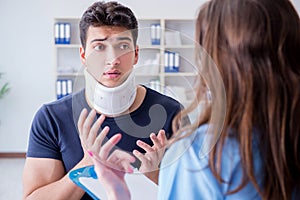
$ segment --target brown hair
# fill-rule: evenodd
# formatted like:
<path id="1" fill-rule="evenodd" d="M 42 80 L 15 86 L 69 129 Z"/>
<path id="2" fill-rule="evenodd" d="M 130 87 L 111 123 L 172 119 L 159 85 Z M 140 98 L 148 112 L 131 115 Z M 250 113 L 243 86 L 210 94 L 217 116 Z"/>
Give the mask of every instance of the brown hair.
<path id="1" fill-rule="evenodd" d="M 81 44 L 85 50 L 86 44 L 86 36 L 88 28 L 91 26 L 97 27 L 102 26 L 116 26 L 123 27 L 131 31 L 133 38 L 134 45 L 136 45 L 138 34 L 138 23 L 136 18 L 134 14 L 131 9 L 117 2 L 113 1 L 108 2 L 101 1 L 93 3 L 82 15 L 79 25 L 80 31 L 80 36 Z"/>
<path id="2" fill-rule="evenodd" d="M 212 150 L 209 155 L 211 169 L 221 183 L 222 179 L 220 175 L 222 150 L 225 141 L 229 134 L 238 141 L 240 149 L 241 163 L 243 170 L 243 180 L 239 187 L 229 193 L 235 193 L 242 189 L 249 181 L 253 183 L 264 199 L 291 199 L 294 191 L 299 188 L 300 182 L 300 95 L 300 58 L 299 54 L 300 50 L 300 29 L 299 16 L 289 0 L 211 0 L 203 5 L 200 9 L 196 23 L 196 39 L 199 43 L 211 57 L 217 66 L 221 76 L 226 94 L 226 114 L 223 128 L 217 144 Z M 263 182 L 260 186 L 254 175 L 253 147 L 254 137 L 258 144 L 258 148 L 263 164 Z M 213 102 L 200 117 L 196 123 L 183 129 L 176 130 L 178 135 L 184 131 L 188 130 L 186 137 L 196 128 L 209 121 Z M 205 90 L 205 84 L 199 84 L 197 92 L 198 97 L 202 95 Z M 195 107 L 199 101 L 195 100 L 193 105 L 185 110 L 181 114 L 185 115 Z M 180 123 L 180 114 L 173 122 L 174 130 Z M 208 77 L 207 80 L 213 82 L 213 77 Z M 213 98 L 217 96 L 213 94 Z"/>

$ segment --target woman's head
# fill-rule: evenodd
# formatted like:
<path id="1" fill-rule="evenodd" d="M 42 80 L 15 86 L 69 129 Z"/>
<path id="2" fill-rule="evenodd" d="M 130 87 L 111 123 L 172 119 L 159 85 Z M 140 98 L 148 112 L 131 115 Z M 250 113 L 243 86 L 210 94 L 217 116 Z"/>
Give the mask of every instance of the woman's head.
<path id="1" fill-rule="evenodd" d="M 199 43 L 213 59 L 217 66 L 223 79 L 227 97 L 227 105 L 228 119 L 235 125 L 233 122 L 240 122 L 243 118 L 244 111 L 262 108 L 258 111 L 265 112 L 268 104 L 277 104 L 280 97 L 289 90 L 296 90 L 296 80 L 300 73 L 300 67 L 298 52 L 300 52 L 300 29 L 299 18 L 296 12 L 288 0 L 212 0 L 205 4 L 199 13 L 196 26 L 197 34 L 197 39 Z M 258 118 L 255 123 L 259 123 L 260 119 Z"/>
<path id="2" fill-rule="evenodd" d="M 258 140 L 259 148 L 264 164 L 263 188 L 260 188 L 264 199 L 290 199 L 293 189 L 299 184 L 300 176 L 295 174 L 299 174 L 300 168 L 300 155 L 299 151 L 300 141 L 300 127 L 299 123 L 300 109 L 300 58 L 299 54 L 300 50 L 300 27 L 299 16 L 289 0 L 210 0 L 200 8 L 196 22 L 196 39 L 199 44 L 212 59 L 219 70 L 226 94 L 226 115 L 223 129 L 218 141 L 218 148 L 213 148 L 210 154 L 210 166 L 217 178 L 221 181 L 219 169 L 223 145 L 229 134 L 228 129 L 233 131 L 229 133 L 240 143 L 240 152 L 244 174 L 244 182 L 232 192 L 236 192 L 244 186 L 249 179 L 259 189 L 254 173 L 252 146 L 254 135 Z M 202 53 L 198 52 L 200 71 L 205 67 L 205 73 L 210 75 L 204 77 L 213 97 L 218 97 L 218 91 L 214 73 L 210 73 L 211 67 L 207 66 L 207 56 Z M 210 116 L 207 111 L 198 121 L 198 126 L 207 122 Z M 210 111 L 214 105 L 214 98 L 211 105 L 206 110 Z M 199 91 L 203 91 L 203 88 L 199 87 Z"/>

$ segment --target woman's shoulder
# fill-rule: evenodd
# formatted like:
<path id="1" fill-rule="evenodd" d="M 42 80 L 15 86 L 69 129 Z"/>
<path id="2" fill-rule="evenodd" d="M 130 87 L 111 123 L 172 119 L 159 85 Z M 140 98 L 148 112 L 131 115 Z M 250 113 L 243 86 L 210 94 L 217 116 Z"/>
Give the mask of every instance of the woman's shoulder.
<path id="1" fill-rule="evenodd" d="M 177 155 L 177 158 L 181 157 L 182 163 L 188 168 L 192 167 L 197 169 L 205 167 L 208 165 L 208 159 L 213 148 L 220 148 L 220 144 L 219 141 L 221 133 L 213 133 L 214 129 L 214 126 L 210 124 L 204 124 L 200 126 L 189 135 L 181 139 L 172 145 L 168 151 L 170 150 L 169 154 Z M 238 164 L 240 161 L 239 143 L 232 137 L 227 137 L 222 147 L 222 162 L 226 163 L 229 159 L 232 161 L 231 164 Z M 186 134 L 185 132 L 181 134 Z"/>

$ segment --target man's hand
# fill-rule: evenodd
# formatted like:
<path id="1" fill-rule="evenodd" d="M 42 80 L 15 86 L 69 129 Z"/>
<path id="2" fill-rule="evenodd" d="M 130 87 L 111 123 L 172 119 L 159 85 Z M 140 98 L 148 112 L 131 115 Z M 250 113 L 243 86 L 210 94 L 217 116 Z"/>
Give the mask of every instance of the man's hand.
<path id="1" fill-rule="evenodd" d="M 141 165 L 139 169 L 140 172 L 144 174 L 154 182 L 157 184 L 158 182 L 158 177 L 159 165 L 162 159 L 165 152 L 166 143 L 167 139 L 164 130 L 160 130 L 157 136 L 153 133 L 150 136 L 151 139 L 153 143 L 152 147 L 149 145 L 139 140 L 137 141 L 137 145 L 146 151 L 145 155 L 136 150 L 133 151 L 133 154 L 141 161 Z"/>

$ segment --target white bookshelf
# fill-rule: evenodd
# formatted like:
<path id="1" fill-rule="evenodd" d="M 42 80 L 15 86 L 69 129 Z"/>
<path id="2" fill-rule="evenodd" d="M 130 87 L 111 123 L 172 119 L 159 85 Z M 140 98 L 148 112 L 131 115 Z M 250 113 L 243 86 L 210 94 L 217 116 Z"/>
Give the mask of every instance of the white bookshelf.
<path id="1" fill-rule="evenodd" d="M 196 75 L 196 70 L 194 62 L 194 19 L 138 19 L 139 23 L 139 34 L 137 43 L 140 49 L 139 61 L 135 66 L 137 70 L 136 75 L 136 79 L 138 83 L 150 86 L 157 83 L 160 87 L 153 88 L 160 92 L 169 95 L 174 92 L 176 96 L 175 98 L 185 105 L 187 105 L 192 97 L 188 92 L 192 90 L 193 83 Z M 71 27 L 71 40 L 70 44 L 54 44 L 54 66 L 57 78 L 58 79 L 72 79 L 75 84 L 75 90 L 84 87 L 84 81 L 82 73 L 82 66 L 79 54 L 80 41 L 79 36 L 79 18 L 69 17 L 54 18 L 54 23 L 60 22 L 65 23 L 70 23 Z M 179 68 L 179 72 L 165 72 L 165 65 L 164 55 L 165 51 L 177 52 L 180 56 Z M 160 24 L 160 45 L 151 45 L 151 32 L 150 30 L 151 24 Z M 173 40 L 169 37 L 170 33 L 179 36 L 180 45 L 177 40 Z"/>

